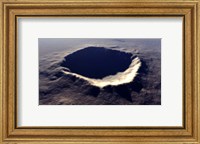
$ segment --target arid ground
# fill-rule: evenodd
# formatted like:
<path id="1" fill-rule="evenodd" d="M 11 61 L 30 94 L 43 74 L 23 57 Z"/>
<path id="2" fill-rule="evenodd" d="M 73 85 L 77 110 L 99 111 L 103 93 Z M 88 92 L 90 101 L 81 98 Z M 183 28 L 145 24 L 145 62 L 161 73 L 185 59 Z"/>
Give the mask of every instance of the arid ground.
<path id="1" fill-rule="evenodd" d="M 42 105 L 161 105 L 161 39 L 92 39 L 94 38 L 86 39 L 52 38 L 38 38 L 39 48 L 39 104 Z"/>

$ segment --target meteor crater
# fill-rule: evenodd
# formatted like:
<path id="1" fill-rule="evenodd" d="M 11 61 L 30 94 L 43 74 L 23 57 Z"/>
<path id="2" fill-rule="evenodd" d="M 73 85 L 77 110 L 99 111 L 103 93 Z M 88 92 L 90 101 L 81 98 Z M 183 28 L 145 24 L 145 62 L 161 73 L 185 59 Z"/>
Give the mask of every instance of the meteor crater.
<path id="1" fill-rule="evenodd" d="M 91 46 L 92 47 L 87 47 L 80 50 L 78 50 L 64 57 L 64 59 L 61 63 L 61 66 L 68 69 L 69 70 L 63 69 L 63 73 L 70 75 L 72 75 L 85 80 L 89 82 L 92 85 L 97 86 L 101 88 L 111 85 L 112 86 L 122 85 L 123 84 L 132 82 L 134 78 L 137 74 L 138 70 L 141 66 L 141 62 L 139 58 L 131 53 L 125 52 L 123 51 L 110 49 L 105 47 L 101 47 Z"/>

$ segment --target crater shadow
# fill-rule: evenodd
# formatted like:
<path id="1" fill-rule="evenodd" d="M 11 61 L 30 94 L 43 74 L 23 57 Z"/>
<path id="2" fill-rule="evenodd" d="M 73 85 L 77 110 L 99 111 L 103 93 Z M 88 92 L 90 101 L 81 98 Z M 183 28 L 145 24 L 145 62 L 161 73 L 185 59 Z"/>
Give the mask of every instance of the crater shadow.
<path id="1" fill-rule="evenodd" d="M 115 75 L 116 73 L 125 71 L 128 68 L 132 61 L 132 55 L 133 54 L 120 51 L 104 48 L 106 47 L 95 47 L 91 46 L 93 47 L 87 47 L 83 49 L 74 52 L 74 53 L 67 55 L 61 63 L 61 66 L 66 67 L 72 71 L 70 72 L 76 73 L 89 78 L 101 79 L 107 76 L 111 75 Z"/>

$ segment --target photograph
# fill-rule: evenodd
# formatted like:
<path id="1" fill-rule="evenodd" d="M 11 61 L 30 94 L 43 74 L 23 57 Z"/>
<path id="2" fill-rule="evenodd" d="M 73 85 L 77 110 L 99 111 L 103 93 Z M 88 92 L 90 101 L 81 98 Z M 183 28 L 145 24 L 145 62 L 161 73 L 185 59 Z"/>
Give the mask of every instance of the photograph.
<path id="1" fill-rule="evenodd" d="M 1 46 L 0 55 L 0 100 L 0 118 L 0 144 L 10 143 L 47 144 L 61 143 L 74 144 L 121 144 L 178 143 L 182 144 L 189 143 L 200 143 L 200 52 L 199 48 L 200 42 L 199 37 L 200 31 L 199 27 L 200 21 L 200 0 L 178 0 L 174 1 L 158 0 L 126 0 L 122 1 L 116 0 L 107 1 L 97 0 L 81 0 L 0 0 L 1 17 L 0 26 L 0 42 Z"/>
<path id="2" fill-rule="evenodd" d="M 39 105 L 161 105 L 161 38 L 90 38 L 38 38 L 39 56 Z"/>

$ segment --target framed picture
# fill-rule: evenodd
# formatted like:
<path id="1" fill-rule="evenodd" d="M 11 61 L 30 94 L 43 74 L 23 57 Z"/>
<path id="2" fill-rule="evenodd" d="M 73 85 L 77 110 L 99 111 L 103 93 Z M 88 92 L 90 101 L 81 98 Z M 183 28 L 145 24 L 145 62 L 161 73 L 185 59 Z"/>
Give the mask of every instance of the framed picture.
<path id="1" fill-rule="evenodd" d="M 63 0 L 1 0 L 1 19 L 0 23 L 1 29 L 0 39 L 1 47 L 1 72 L 0 76 L 1 84 L 0 107 L 1 121 L 0 125 L 1 135 L 0 143 L 119 143 L 199 143 L 200 120 L 199 73 L 200 56 L 199 47 L 199 1 L 187 0 L 168 1 L 126 0 L 122 2 L 115 0 L 104 1 L 96 0 L 87 1 Z"/>

